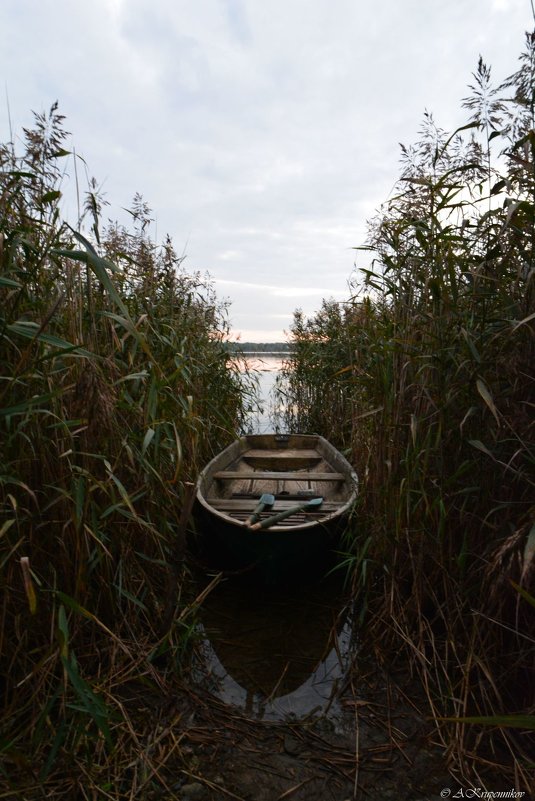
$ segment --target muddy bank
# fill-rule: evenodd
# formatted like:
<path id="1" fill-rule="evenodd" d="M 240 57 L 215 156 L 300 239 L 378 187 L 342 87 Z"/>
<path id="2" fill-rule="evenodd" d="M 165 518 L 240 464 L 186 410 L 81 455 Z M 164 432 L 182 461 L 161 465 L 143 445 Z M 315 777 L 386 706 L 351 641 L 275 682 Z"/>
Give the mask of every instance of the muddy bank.
<path id="1" fill-rule="evenodd" d="M 338 700 L 342 714 L 335 722 L 324 715 L 312 716 L 308 719 L 274 723 L 250 718 L 244 712 L 223 703 L 206 692 L 184 687 L 168 712 L 177 723 L 183 762 L 174 776 L 166 771 L 167 792 L 153 797 L 189 801 L 218 801 L 227 798 L 249 801 L 343 801 L 360 797 L 368 799 L 407 799 L 439 798 L 441 788 L 454 786 L 440 749 L 433 741 L 433 728 L 414 700 L 417 689 L 415 683 L 402 675 L 389 675 L 370 660 L 366 668 L 361 667 L 343 687 Z"/>
<path id="2" fill-rule="evenodd" d="M 438 798 L 441 789 L 451 786 L 441 748 L 433 742 L 434 726 L 426 717 L 427 711 L 422 689 L 406 668 L 393 668 L 359 644 L 354 621 L 357 611 L 336 575 L 311 586 L 284 592 L 224 581 L 205 598 L 199 612 L 199 638 L 186 683 L 178 689 L 169 711 L 163 710 L 163 728 L 175 719 L 183 763 L 173 776 L 166 776 L 168 792 L 155 798 L 208 801 L 231 798 L 241 801 L 344 801 L 357 798 L 390 799 Z"/>

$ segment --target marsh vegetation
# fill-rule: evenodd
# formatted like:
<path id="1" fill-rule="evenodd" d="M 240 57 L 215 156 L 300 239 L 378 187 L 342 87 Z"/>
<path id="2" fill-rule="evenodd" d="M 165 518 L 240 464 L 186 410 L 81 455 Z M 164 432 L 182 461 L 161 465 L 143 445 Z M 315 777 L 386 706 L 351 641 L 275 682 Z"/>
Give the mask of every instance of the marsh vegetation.
<path id="1" fill-rule="evenodd" d="M 149 238 L 150 210 L 138 194 L 130 210 L 132 228 L 101 220 L 104 202 L 93 180 L 79 202 L 79 219 L 73 228 L 62 221 L 60 207 L 66 170 L 81 169 L 74 155 L 66 151 L 64 122 L 55 105 L 48 114 L 36 114 L 34 127 L 24 131 L 20 154 L 11 142 L 0 148 L 0 378 L 1 463 L 0 488 L 2 571 L 2 775 L 10 787 L 23 787 L 25 792 L 56 792 L 54 777 L 79 769 L 89 788 L 115 787 L 121 763 L 141 758 L 132 712 L 120 702 L 123 687 L 133 681 L 162 690 L 155 662 L 164 658 L 179 673 L 192 624 L 179 570 L 184 547 L 185 488 L 201 464 L 232 439 L 247 410 L 251 390 L 238 362 L 222 345 L 228 334 L 226 310 L 206 278 L 186 271 L 169 238 L 159 245 Z"/>
<path id="2" fill-rule="evenodd" d="M 535 309 L 535 37 L 528 34 L 517 72 L 495 89 L 488 68 L 480 58 L 465 105 L 469 119 L 458 131 L 446 132 L 426 112 L 417 144 L 402 147 L 402 173 L 395 189 L 369 226 L 368 244 L 361 251 L 371 256 L 371 263 L 355 271 L 355 295 L 343 304 L 326 301 L 310 320 L 296 311 L 291 336 L 292 353 L 279 380 L 279 391 L 286 403 L 286 429 L 321 432 L 347 453 L 361 477 L 361 499 L 355 530 L 348 532 L 345 546 L 355 594 L 367 601 L 368 634 L 405 650 L 422 678 L 438 733 L 458 770 L 470 776 L 485 762 L 511 768 L 527 785 L 533 768 L 533 742 L 525 731 L 534 728 L 533 664 L 533 594 L 535 531 L 534 507 Z"/>

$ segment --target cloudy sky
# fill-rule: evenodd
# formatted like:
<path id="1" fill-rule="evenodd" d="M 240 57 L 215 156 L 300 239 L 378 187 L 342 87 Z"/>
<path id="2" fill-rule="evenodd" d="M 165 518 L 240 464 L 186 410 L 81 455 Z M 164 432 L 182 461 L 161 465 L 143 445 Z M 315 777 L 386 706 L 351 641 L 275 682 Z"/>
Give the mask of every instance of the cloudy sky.
<path id="1" fill-rule="evenodd" d="M 136 191 L 141 193 L 154 211 L 153 234 L 160 239 L 169 232 L 178 251 L 186 250 L 188 268 L 210 271 L 219 295 L 231 299 L 231 325 L 245 340 L 270 341 L 283 339 L 297 307 L 311 314 L 325 297 L 344 299 L 355 258 L 354 246 L 363 244 L 367 220 L 390 192 L 399 172 L 399 142 L 413 143 L 425 109 L 448 131 L 467 120 L 461 104 L 481 52 L 498 82 L 516 70 L 526 31 L 533 28 L 531 0 L 237 0 L 0 0 L 0 63 L 15 132 L 32 123 L 31 110 L 44 111 L 57 99 L 74 143 L 108 197 L 108 216 L 118 220 Z M 0 138 L 9 140 L 7 102 L 0 103 Z"/>

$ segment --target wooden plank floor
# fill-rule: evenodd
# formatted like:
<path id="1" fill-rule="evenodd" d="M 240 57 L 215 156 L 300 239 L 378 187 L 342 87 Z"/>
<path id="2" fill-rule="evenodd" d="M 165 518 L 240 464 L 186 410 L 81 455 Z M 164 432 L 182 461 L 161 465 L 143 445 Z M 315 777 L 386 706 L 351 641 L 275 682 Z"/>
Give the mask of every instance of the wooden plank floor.
<path id="1" fill-rule="evenodd" d="M 282 521 L 266 530 L 277 530 L 278 527 L 296 526 L 321 520 L 326 515 L 319 512 L 311 512 L 307 513 L 302 511 L 289 516 Z M 240 511 L 224 512 L 239 522 L 246 522 L 248 519 L 252 510 L 247 511 Z M 273 514 L 272 510 L 260 514 L 260 520 L 269 518 Z"/>
<path id="2" fill-rule="evenodd" d="M 245 499 L 224 499 L 223 498 L 208 498 L 207 502 L 214 508 L 221 511 L 241 511 L 245 513 L 251 513 L 258 503 L 258 499 L 248 501 Z M 299 500 L 276 500 L 275 504 L 269 509 L 269 514 L 273 514 L 277 512 L 285 510 L 297 505 L 301 502 L 306 503 L 308 499 L 306 497 Z M 334 511 L 342 506 L 343 502 L 330 502 L 324 501 L 317 511 Z"/>

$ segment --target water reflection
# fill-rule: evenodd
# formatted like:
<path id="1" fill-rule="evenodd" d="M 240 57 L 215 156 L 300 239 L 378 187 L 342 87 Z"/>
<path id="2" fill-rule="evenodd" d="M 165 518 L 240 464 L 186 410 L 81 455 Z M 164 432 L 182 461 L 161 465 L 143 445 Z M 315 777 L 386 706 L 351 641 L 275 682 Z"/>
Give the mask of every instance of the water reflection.
<path id="1" fill-rule="evenodd" d="M 280 410 L 275 409 L 274 405 L 273 390 L 276 379 L 281 369 L 285 356 L 280 354 L 263 353 L 259 354 L 246 354 L 246 362 L 249 369 L 254 372 L 258 383 L 257 395 L 260 407 L 258 413 L 252 416 L 248 423 L 248 433 L 265 433 L 277 430 L 277 421 L 280 416 Z"/>
<path id="2" fill-rule="evenodd" d="M 201 612 L 202 640 L 198 652 L 197 678 L 208 690 L 225 702 L 241 708 L 252 716 L 268 720 L 281 720 L 291 715 L 300 719 L 311 714 L 325 712 L 336 706 L 336 689 L 346 670 L 351 648 L 351 622 L 337 583 L 333 579 L 297 592 L 276 593 L 265 588 L 254 588 L 229 581 L 219 586 L 204 603 Z"/>

